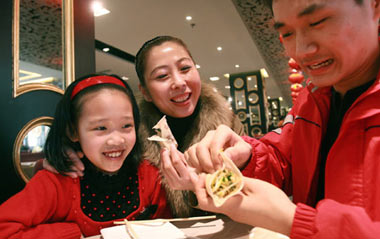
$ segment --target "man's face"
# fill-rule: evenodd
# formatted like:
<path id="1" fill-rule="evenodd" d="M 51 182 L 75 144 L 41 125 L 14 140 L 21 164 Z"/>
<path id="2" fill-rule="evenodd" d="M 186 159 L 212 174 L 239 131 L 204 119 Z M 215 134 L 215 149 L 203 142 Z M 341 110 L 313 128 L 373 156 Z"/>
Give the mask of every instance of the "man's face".
<path id="1" fill-rule="evenodd" d="M 374 63 L 378 56 L 379 52 L 378 30 L 379 12 L 379 2 L 374 0 L 364 0 L 362 4 L 358 5 L 354 0 L 274 0 L 273 5 L 274 18 L 275 22 L 274 26 L 282 36 L 284 46 L 289 57 L 295 59 L 302 69 L 311 79 L 314 84 L 318 86 L 329 86 L 333 85 L 337 88 L 346 88 L 350 89 L 358 79 L 369 76 L 365 74 Z"/>

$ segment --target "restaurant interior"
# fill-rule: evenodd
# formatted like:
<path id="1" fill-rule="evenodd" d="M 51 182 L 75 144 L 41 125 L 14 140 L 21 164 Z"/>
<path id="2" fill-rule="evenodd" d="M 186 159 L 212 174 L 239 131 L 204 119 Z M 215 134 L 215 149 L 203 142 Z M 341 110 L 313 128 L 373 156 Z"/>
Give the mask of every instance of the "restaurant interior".
<path id="1" fill-rule="evenodd" d="M 247 134 L 254 137 L 259 137 L 280 124 L 282 119 L 291 108 L 294 97 L 289 75 L 296 72 L 290 66 L 278 35 L 271 26 L 271 12 L 257 0 L 144 0 L 140 1 L 122 0 L 7 0 L 2 2 L 1 26 L 2 36 L 0 40 L 1 78 L 2 82 L 0 103 L 2 108 L 0 143 L 1 147 L 0 173 L 1 189 L 0 204 L 23 188 L 41 166 L 38 162 L 43 158 L 43 146 L 53 118 L 55 106 L 68 84 L 78 77 L 93 73 L 117 74 L 127 81 L 137 95 L 139 94 L 137 77 L 134 67 L 135 56 L 142 43 L 158 35 L 171 35 L 182 39 L 190 49 L 203 82 L 211 83 L 228 101 L 232 110 L 236 113 L 244 126 Z"/>

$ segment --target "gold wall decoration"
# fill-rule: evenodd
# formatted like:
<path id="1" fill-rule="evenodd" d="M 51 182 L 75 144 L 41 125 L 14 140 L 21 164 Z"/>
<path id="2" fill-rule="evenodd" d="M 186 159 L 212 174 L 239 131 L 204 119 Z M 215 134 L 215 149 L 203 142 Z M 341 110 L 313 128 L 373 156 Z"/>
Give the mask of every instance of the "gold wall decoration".
<path id="1" fill-rule="evenodd" d="M 265 91 L 265 82 L 262 76 L 260 71 L 254 71 L 254 72 L 231 74 L 229 79 L 230 83 L 230 94 L 233 99 L 231 103 L 234 111 L 238 116 L 240 120 L 243 124 L 247 134 L 253 137 L 259 137 L 263 134 L 267 132 L 268 127 L 267 112 L 266 105 L 267 107 L 267 101 Z"/>
<path id="2" fill-rule="evenodd" d="M 41 0 L 14 0 L 13 37 L 13 98 L 25 93 L 36 90 L 49 90 L 63 94 L 64 90 L 74 79 L 74 47 L 73 24 L 73 0 L 59 0 L 55 1 Z"/>
<path id="3" fill-rule="evenodd" d="M 53 121 L 52 117 L 43 116 L 32 120 L 25 125 L 18 134 L 15 141 L 13 149 L 13 158 L 15 167 L 17 172 L 24 181 L 28 182 L 41 165 L 42 159 L 44 158 L 43 149 L 50 127 Z"/>

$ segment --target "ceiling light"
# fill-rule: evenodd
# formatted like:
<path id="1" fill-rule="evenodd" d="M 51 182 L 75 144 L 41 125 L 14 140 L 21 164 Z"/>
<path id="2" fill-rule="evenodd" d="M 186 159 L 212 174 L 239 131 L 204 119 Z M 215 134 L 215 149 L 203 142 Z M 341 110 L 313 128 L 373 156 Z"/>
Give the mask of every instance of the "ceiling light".
<path id="1" fill-rule="evenodd" d="M 228 97 L 228 102 L 232 102 L 232 97 Z"/>
<path id="2" fill-rule="evenodd" d="M 111 49 L 107 47 L 102 49 L 104 52 L 107 52 Z"/>
<path id="3" fill-rule="evenodd" d="M 201 68 L 200 65 L 196 64 L 196 68 L 198 69 Z"/>
<path id="4" fill-rule="evenodd" d="M 192 19 L 192 17 L 190 16 L 186 16 L 186 20 L 188 21 L 191 21 Z"/>
<path id="5" fill-rule="evenodd" d="M 281 97 L 279 97 L 279 101 L 283 101 L 283 98 Z"/>
<path id="6" fill-rule="evenodd" d="M 104 8 L 100 2 L 94 2 L 92 5 L 92 7 L 94 14 L 95 17 L 101 16 L 107 14 L 111 12 L 109 10 Z"/>
<path id="7" fill-rule="evenodd" d="M 230 89 L 231 87 L 228 85 L 225 86 L 226 89 Z"/>
<path id="8" fill-rule="evenodd" d="M 239 68 L 240 67 L 237 63 L 235 66 L 235 68 Z"/>
<path id="9" fill-rule="evenodd" d="M 122 76 L 121 78 L 126 81 L 130 79 L 129 78 L 125 76 Z"/>
<path id="10" fill-rule="evenodd" d="M 260 70 L 261 74 L 264 78 L 268 78 L 269 77 L 268 73 L 265 68 L 261 68 Z"/>
<path id="11" fill-rule="evenodd" d="M 212 81 L 218 81 L 219 79 L 219 77 L 216 76 L 208 78 Z"/>
<path id="12" fill-rule="evenodd" d="M 222 51 L 222 47 L 218 46 L 220 47 L 217 47 L 218 52 L 219 51 Z"/>
<path id="13" fill-rule="evenodd" d="M 231 76 L 229 75 L 231 74 L 227 73 L 223 75 L 225 76 L 223 77 L 229 78 Z"/>

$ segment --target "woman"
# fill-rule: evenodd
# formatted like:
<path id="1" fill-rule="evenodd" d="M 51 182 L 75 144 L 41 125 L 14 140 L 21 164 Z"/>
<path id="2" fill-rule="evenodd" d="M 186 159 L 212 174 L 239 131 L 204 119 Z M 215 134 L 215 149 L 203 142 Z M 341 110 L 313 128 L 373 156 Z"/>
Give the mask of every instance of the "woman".
<path id="1" fill-rule="evenodd" d="M 200 76 L 190 52 L 183 41 L 171 36 L 159 36 L 148 41 L 141 47 L 136 56 L 136 70 L 140 83 L 139 88 L 144 97 L 139 103 L 141 114 L 141 126 L 139 132 L 146 158 L 150 160 L 157 167 L 160 163 L 160 147 L 156 142 L 145 140 L 154 133 L 151 128 L 165 115 L 172 132 L 178 143 L 178 153 L 171 149 L 171 154 L 180 154 L 185 151 L 193 144 L 201 140 L 209 130 L 216 129 L 218 125 L 225 124 L 232 128 L 237 134 L 244 135 L 244 128 L 240 121 L 229 108 L 228 104 L 224 97 L 215 91 L 212 86 L 201 81 Z M 181 183 L 181 174 L 178 178 L 171 179 L 164 177 L 163 182 L 167 190 L 168 201 L 171 205 L 173 215 L 183 217 L 193 215 L 193 209 L 188 205 L 187 192 L 174 190 L 172 182 Z"/>

